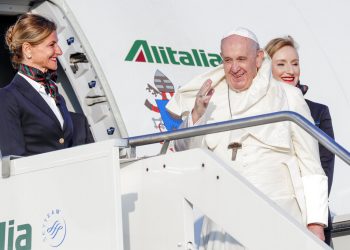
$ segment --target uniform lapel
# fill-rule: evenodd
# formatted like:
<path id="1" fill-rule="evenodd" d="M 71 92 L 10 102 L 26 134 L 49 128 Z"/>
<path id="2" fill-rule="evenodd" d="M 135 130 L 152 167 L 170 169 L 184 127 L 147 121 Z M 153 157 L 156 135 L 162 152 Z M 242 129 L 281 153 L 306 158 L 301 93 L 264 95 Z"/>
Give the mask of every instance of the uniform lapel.
<path id="1" fill-rule="evenodd" d="M 53 120 L 55 121 L 57 125 L 61 128 L 60 122 L 59 121 L 54 113 L 46 102 L 34 88 L 22 77 L 17 74 L 16 75 L 13 81 L 13 82 L 16 88 L 25 98 L 39 109 Z"/>
<path id="2" fill-rule="evenodd" d="M 73 123 L 71 117 L 67 108 L 65 104 L 65 102 L 62 96 L 58 95 L 57 98 L 57 106 L 59 109 L 61 113 L 64 120 L 63 130 L 64 132 L 65 138 L 69 138 L 72 136 L 73 132 Z"/>

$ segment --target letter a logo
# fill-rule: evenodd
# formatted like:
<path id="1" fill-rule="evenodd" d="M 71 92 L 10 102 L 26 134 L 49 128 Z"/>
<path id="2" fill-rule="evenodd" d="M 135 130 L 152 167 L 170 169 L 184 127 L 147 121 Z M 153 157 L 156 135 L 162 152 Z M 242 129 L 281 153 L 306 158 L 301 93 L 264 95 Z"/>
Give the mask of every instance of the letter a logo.
<path id="1" fill-rule="evenodd" d="M 140 50 L 139 54 L 136 59 L 135 61 L 138 62 L 146 62 L 146 60 L 144 54 L 142 50 Z"/>
<path id="2" fill-rule="evenodd" d="M 128 54 L 125 59 L 125 61 L 131 61 L 135 60 L 137 62 L 146 62 L 153 63 L 154 61 L 149 47 L 146 40 L 136 40 L 132 46 Z"/>

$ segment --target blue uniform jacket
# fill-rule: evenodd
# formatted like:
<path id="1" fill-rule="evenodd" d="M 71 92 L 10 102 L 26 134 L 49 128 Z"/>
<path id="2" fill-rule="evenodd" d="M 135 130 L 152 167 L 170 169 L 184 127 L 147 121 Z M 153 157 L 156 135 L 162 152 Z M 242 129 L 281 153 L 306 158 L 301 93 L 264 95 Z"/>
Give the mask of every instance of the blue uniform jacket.
<path id="1" fill-rule="evenodd" d="M 11 83 L 0 91 L 0 149 L 3 156 L 10 155 L 19 155 L 24 156 L 37 154 L 65 148 L 72 146 L 73 142 L 73 125 L 71 117 L 68 111 L 63 97 L 59 95 L 57 105 L 64 119 L 64 125 L 62 129 L 57 118 L 49 106 L 36 90 L 20 75 L 16 74 Z"/>
<path id="2" fill-rule="evenodd" d="M 331 118 L 329 110 L 327 106 L 319 103 L 316 103 L 306 99 L 306 103 L 308 104 L 311 114 L 316 126 L 318 127 L 329 136 L 334 139 L 334 135 Z M 330 192 L 333 180 L 334 166 L 335 155 L 332 153 L 319 143 L 319 150 L 321 163 L 324 170 L 328 178 L 328 192 Z"/>

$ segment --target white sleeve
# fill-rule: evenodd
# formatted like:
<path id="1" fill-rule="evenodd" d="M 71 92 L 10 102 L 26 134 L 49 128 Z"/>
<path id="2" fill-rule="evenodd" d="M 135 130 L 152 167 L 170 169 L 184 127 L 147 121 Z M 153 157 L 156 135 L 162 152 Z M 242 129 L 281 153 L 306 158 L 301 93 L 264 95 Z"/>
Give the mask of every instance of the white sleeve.
<path id="1" fill-rule="evenodd" d="M 307 219 L 307 224 L 314 223 L 323 224 L 327 226 L 328 222 L 328 190 L 327 177 L 324 172 L 321 165 L 317 140 L 316 140 L 304 130 L 294 123 L 291 123 L 292 141 L 294 150 L 297 157 L 303 184 L 306 207 Z M 313 121 L 308 107 L 300 91 L 292 93 L 292 98 L 288 99 L 291 111 L 295 111 L 306 118 L 310 121 Z"/>
<path id="2" fill-rule="evenodd" d="M 328 181 L 326 176 L 320 175 L 309 175 L 307 176 L 303 176 L 302 179 L 304 190 L 305 200 L 307 212 L 307 224 L 315 223 L 322 224 L 328 227 L 328 203 L 327 205 L 328 197 Z"/>
<path id="3" fill-rule="evenodd" d="M 187 150 L 191 148 L 201 147 L 202 145 L 203 140 L 204 136 L 197 136 L 195 137 L 187 138 L 176 140 L 174 142 L 175 149 L 176 151 L 180 151 Z M 193 126 L 204 125 L 205 123 L 204 115 L 194 124 L 193 124 L 191 112 L 188 117 L 183 121 L 179 128 L 179 129 L 193 127 Z"/>

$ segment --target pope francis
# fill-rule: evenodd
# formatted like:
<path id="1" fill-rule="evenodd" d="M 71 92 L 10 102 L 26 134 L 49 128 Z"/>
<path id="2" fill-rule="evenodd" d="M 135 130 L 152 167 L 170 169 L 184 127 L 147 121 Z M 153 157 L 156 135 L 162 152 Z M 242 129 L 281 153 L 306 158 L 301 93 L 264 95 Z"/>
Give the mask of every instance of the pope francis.
<path id="1" fill-rule="evenodd" d="M 292 122 L 282 122 L 179 140 L 175 142 L 175 150 L 184 150 L 195 147 L 204 147 L 208 148 L 225 160 L 238 172 L 297 220 L 304 225 L 322 240 L 324 240 L 323 227 L 327 226 L 328 217 L 327 202 L 327 179 L 320 164 L 317 141 Z M 309 109 L 299 89 L 279 82 L 271 77 L 271 59 L 260 49 L 258 41 L 254 33 L 244 28 L 238 28 L 225 35 L 221 41 L 221 55 L 223 59 L 223 63 L 209 72 L 197 77 L 181 88 L 177 92 L 166 107 L 170 112 L 184 118 L 183 127 L 195 126 L 227 120 L 286 110 L 297 112 L 312 121 Z M 208 218 L 203 221 L 201 249 L 245 249 L 241 245 Z"/>

